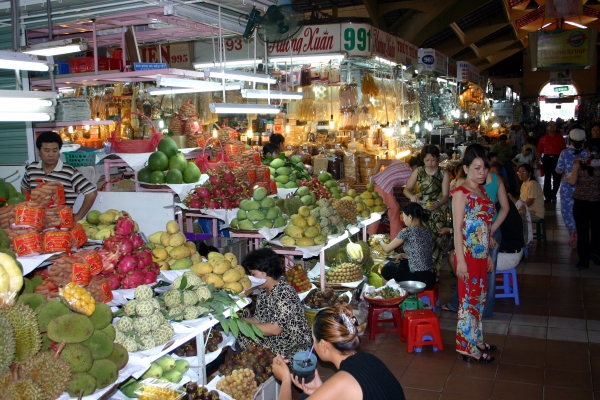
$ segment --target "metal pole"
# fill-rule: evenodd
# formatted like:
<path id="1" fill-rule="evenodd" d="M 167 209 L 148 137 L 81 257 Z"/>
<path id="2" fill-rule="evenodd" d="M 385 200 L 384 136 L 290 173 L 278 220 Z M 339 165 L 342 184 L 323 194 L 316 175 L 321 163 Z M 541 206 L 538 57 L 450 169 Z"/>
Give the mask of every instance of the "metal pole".
<path id="1" fill-rule="evenodd" d="M 96 22 L 95 18 L 92 19 L 93 27 L 93 31 L 94 51 L 94 67 L 95 75 L 98 75 L 98 54 L 97 37 L 96 26 Z"/>
<path id="2" fill-rule="evenodd" d="M 126 45 L 125 32 L 127 28 L 128 27 L 123 26 L 121 30 L 122 59 L 122 70 L 125 71 L 126 65 Z"/>
<path id="3" fill-rule="evenodd" d="M 12 28 L 12 43 L 13 51 L 18 52 L 19 50 L 19 44 L 20 32 L 19 25 L 20 27 L 19 18 L 19 0 L 11 0 L 11 6 Z M 16 90 L 22 90 L 22 84 L 20 72 L 19 70 L 15 70 L 15 86 Z"/>
<path id="4" fill-rule="evenodd" d="M 46 0 L 47 12 L 48 19 L 49 41 L 53 41 L 53 35 L 52 16 L 52 11 L 51 0 Z"/>

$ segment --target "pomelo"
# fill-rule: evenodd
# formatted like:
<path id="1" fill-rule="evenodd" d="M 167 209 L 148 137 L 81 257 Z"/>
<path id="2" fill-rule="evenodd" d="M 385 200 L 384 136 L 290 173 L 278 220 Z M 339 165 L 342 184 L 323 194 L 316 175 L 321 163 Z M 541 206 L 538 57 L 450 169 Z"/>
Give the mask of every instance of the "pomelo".
<path id="1" fill-rule="evenodd" d="M 169 158 L 169 169 L 171 170 L 176 169 L 183 173 L 187 167 L 187 161 L 185 157 L 181 152 L 177 152 L 177 153 Z"/>
<path id="2" fill-rule="evenodd" d="M 169 161 L 168 157 L 164 153 L 160 151 L 156 151 L 149 156 L 148 163 L 148 167 L 153 171 L 163 171 L 169 168 Z"/>
<path id="3" fill-rule="evenodd" d="M 193 162 L 188 162 L 186 168 L 183 172 L 183 181 L 186 183 L 195 183 L 199 181 L 201 173 L 199 169 L 195 163 Z"/>
<path id="4" fill-rule="evenodd" d="M 183 183 L 183 176 L 180 170 L 176 169 L 170 169 L 166 175 L 166 183 L 173 184 L 179 184 Z"/>
<path id="5" fill-rule="evenodd" d="M 150 182 L 148 183 L 157 184 L 163 184 L 167 181 L 166 180 L 164 172 L 160 171 L 153 171 L 150 177 Z"/>
<path id="6" fill-rule="evenodd" d="M 160 141 L 158 146 L 158 150 L 162 152 L 169 158 L 177 153 L 178 149 L 177 144 L 173 139 L 164 137 L 161 141 Z"/>
<path id="7" fill-rule="evenodd" d="M 138 181 L 143 182 L 150 182 L 150 177 L 153 171 L 151 168 L 147 167 L 146 167 L 144 168 L 143 168 L 138 172 L 137 177 Z"/>

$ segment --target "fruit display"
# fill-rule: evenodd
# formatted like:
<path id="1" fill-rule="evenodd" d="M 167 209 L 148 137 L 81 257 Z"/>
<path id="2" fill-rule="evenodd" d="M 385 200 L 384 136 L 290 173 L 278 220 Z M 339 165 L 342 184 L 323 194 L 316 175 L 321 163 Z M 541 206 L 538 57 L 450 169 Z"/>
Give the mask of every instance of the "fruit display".
<path id="1" fill-rule="evenodd" d="M 196 319 L 209 313 L 212 310 L 202 304 L 212 297 L 212 293 L 207 284 L 192 272 L 185 272 L 183 276 L 176 279 L 173 283 L 173 289 L 163 293 L 160 297 L 165 306 L 161 311 L 166 319 L 178 321 Z"/>
<path id="2" fill-rule="evenodd" d="M 184 202 L 189 208 L 200 209 L 229 209 L 238 208 L 242 200 L 250 198 L 251 190 L 249 186 L 245 183 L 240 182 L 232 172 L 225 167 L 221 167 L 219 170 L 211 171 L 208 181 L 201 185 L 196 186 L 187 196 Z"/>
<path id="3" fill-rule="evenodd" d="M 84 220 L 78 221 L 83 227 L 89 240 L 103 240 L 115 235 L 116 233 L 118 219 L 123 217 L 130 218 L 129 214 L 125 211 L 119 211 L 114 209 L 110 209 L 103 213 L 97 210 L 93 210 L 89 211 Z M 137 233 L 139 229 L 137 223 L 133 221 L 133 228 L 134 233 Z"/>
<path id="4" fill-rule="evenodd" d="M 21 202 L 26 201 L 26 196 L 23 194 L 17 191 L 15 187 L 10 183 L 5 180 L 19 173 L 16 170 L 14 173 L 4 178 L 0 178 L 0 208 L 6 204 L 10 205 L 17 204 Z"/>
<path id="5" fill-rule="evenodd" d="M 268 163 L 269 166 L 271 179 L 275 181 L 277 188 L 298 188 L 298 181 L 302 179 L 309 179 L 310 177 L 304 165 L 301 161 L 300 157 L 295 155 L 291 157 L 290 161 L 287 161 L 283 155 L 274 159 Z"/>
<path id="6" fill-rule="evenodd" d="M 192 161 L 188 162 L 184 154 L 179 151 L 176 142 L 169 138 L 163 138 L 158 145 L 158 150 L 151 154 L 148 159 L 147 166 L 140 170 L 137 175 L 137 179 L 141 182 L 155 184 L 171 184 L 194 183 L 199 181 L 201 173 L 197 165 Z"/>
<path id="7" fill-rule="evenodd" d="M 86 289 L 73 282 L 71 282 L 60 288 L 59 295 L 64 303 L 69 306 L 72 310 L 85 315 L 90 316 L 94 313 L 96 305 L 95 299 Z"/>
<path id="8" fill-rule="evenodd" d="M 343 263 L 334 267 L 333 267 L 326 271 L 326 281 L 329 283 L 340 283 L 355 282 L 361 280 L 363 277 L 363 271 L 361 267 L 355 264 L 347 263 Z"/>
<path id="9" fill-rule="evenodd" d="M 176 388 L 179 387 L 172 384 L 161 379 L 146 379 L 137 386 L 133 392 L 129 393 L 127 397 L 133 398 L 137 398 L 141 400 L 155 400 L 159 399 L 164 400 L 176 400 L 181 398 L 184 392 Z"/>
<path id="10" fill-rule="evenodd" d="M 353 243 L 349 238 L 349 242 L 346 246 L 346 252 L 350 260 L 360 263 L 363 260 L 364 256 L 363 251 L 363 247 L 362 245 L 358 243 Z M 368 246 L 366 246 L 367 248 L 368 250 Z"/>
<path id="11" fill-rule="evenodd" d="M 380 244 L 379 245 L 379 240 L 388 245 L 390 241 L 389 235 L 378 234 L 376 235 L 372 235 L 369 239 L 368 243 L 370 247 L 370 253 L 372 258 L 377 259 L 381 259 L 381 260 L 385 259 L 388 255 L 382 248 Z"/>
<path id="12" fill-rule="evenodd" d="M 349 197 L 345 197 L 341 199 L 332 198 L 330 201 L 331 205 L 337 214 L 339 215 L 342 222 L 347 225 L 348 224 L 357 225 L 357 212 L 356 201 Z"/>
<path id="13" fill-rule="evenodd" d="M 245 368 L 232 371 L 231 375 L 227 375 L 217 383 L 217 389 L 224 392 L 237 400 L 252 400 L 258 388 L 258 386 L 255 380 L 255 374 L 249 368 Z"/>
<path id="14" fill-rule="evenodd" d="M 261 347 L 251 343 L 243 350 L 239 353 L 235 354 L 223 363 L 219 368 L 219 372 L 225 376 L 230 376 L 233 371 L 243 369 L 250 369 L 254 374 L 257 385 L 259 385 L 268 379 L 272 374 L 272 361 L 275 355 L 270 349 Z"/>
<path id="15" fill-rule="evenodd" d="M 220 400 L 219 392 L 215 390 L 211 390 L 204 386 L 199 386 L 197 382 L 189 382 L 186 386 L 186 397 L 184 397 L 184 400 Z"/>
<path id="16" fill-rule="evenodd" d="M 388 286 L 383 287 L 365 294 L 365 297 L 374 298 L 376 297 L 384 299 L 393 299 L 397 298 L 402 297 L 401 292 L 396 289 L 392 288 Z"/>
<path id="17" fill-rule="evenodd" d="M 243 267 L 238 265 L 238 261 L 235 255 L 227 252 L 224 256 L 217 252 L 210 252 L 207 256 L 209 262 L 200 262 L 191 266 L 190 270 L 204 282 L 209 285 L 212 284 L 215 289 L 222 289 L 232 293 L 237 294 L 251 287 L 251 283 Z"/>
<path id="18" fill-rule="evenodd" d="M 309 206 L 314 205 L 316 201 L 322 198 L 326 198 L 328 199 L 332 197 L 332 193 L 328 189 L 317 177 L 311 177 L 311 178 L 300 180 L 300 186 L 296 192 L 296 196 L 302 200 L 303 204 Z M 312 198 L 306 197 L 308 196 Z"/>
<path id="19" fill-rule="evenodd" d="M 23 285 L 23 280 L 22 269 L 20 269 L 16 259 L 10 255 L 10 250 L 6 249 L 5 252 L 0 251 L 0 305 L 8 305 L 13 302 L 17 294 L 21 289 Z"/>
<path id="20" fill-rule="evenodd" d="M 103 241 L 102 248 L 97 251 L 102 261 L 103 269 L 100 273 L 109 283 L 110 289 L 115 290 L 121 288 L 129 289 L 138 287 L 140 285 L 154 283 L 159 273 L 159 265 L 154 262 L 152 252 L 145 244 L 140 234 L 135 233 L 133 220 L 127 213 L 118 219 L 115 229 L 115 236 L 108 238 Z"/>
<path id="21" fill-rule="evenodd" d="M 134 298 L 126 303 L 123 307 L 124 316 L 114 323 L 114 327 L 116 331 L 114 342 L 120 344 L 130 352 L 133 352 L 150 349 L 168 342 L 173 337 L 174 332 L 169 322 L 160 311 L 161 309 L 160 302 L 154 296 L 154 292 L 150 286 L 146 285 L 140 285 L 135 289 Z"/>
<path id="22" fill-rule="evenodd" d="M 308 307 L 314 309 L 320 309 L 330 307 L 335 307 L 348 304 L 350 300 L 346 294 L 337 295 L 332 288 L 326 288 L 325 290 L 317 289 L 311 291 L 305 299 L 304 304 Z"/>
<path id="23" fill-rule="evenodd" d="M 150 363 L 150 366 L 138 380 L 132 378 L 123 383 L 120 387 L 120 391 L 128 397 L 133 398 L 139 397 L 141 391 L 146 391 L 148 386 L 152 387 L 157 386 L 163 389 L 169 388 L 173 388 L 173 384 L 178 384 L 183 379 L 183 375 L 188 371 L 190 367 L 187 360 L 176 360 L 169 355 L 165 355 Z M 168 391 L 163 393 L 166 397 L 151 397 L 146 393 L 148 399 L 168 399 Z M 150 381 L 154 384 L 149 385 Z M 159 395 L 158 391 L 155 395 Z"/>
<path id="24" fill-rule="evenodd" d="M 290 219 L 290 224 L 285 231 L 285 235 L 280 240 L 283 245 L 295 245 L 301 247 L 324 244 L 328 235 L 341 233 L 345 231 L 346 227 L 331 205 L 328 199 L 322 197 L 313 209 L 307 206 L 300 207 L 297 215 L 293 215 Z"/>
<path id="25" fill-rule="evenodd" d="M 282 215 L 282 211 L 275 203 L 275 199 L 271 197 L 267 197 L 267 189 L 260 187 L 253 192 L 252 200 L 242 200 L 239 204 L 239 210 L 236 218 L 231 221 L 231 227 L 235 229 L 248 230 L 256 230 L 262 228 L 280 228 L 287 225 L 287 219 Z"/>
<path id="26" fill-rule="evenodd" d="M 301 265 L 297 265 L 286 272 L 285 276 L 285 281 L 289 283 L 298 293 L 302 293 L 308 291 L 313 286 L 308 278 L 307 273 L 302 267 Z"/>
<path id="27" fill-rule="evenodd" d="M 166 225 L 166 231 L 158 231 L 149 236 L 149 242 L 146 246 L 151 250 L 152 261 L 156 263 L 161 270 L 180 270 L 189 269 L 193 264 L 201 261 L 201 257 L 196 248 L 194 243 L 187 240 L 176 221 L 169 221 Z"/>
<path id="28" fill-rule="evenodd" d="M 364 218 L 368 218 L 372 212 L 384 212 L 387 208 L 383 202 L 383 199 L 375 192 L 373 184 L 366 184 L 366 191 L 358 195 L 354 189 L 348 190 L 348 197 L 353 197 L 356 202 L 356 210 L 360 217 Z"/>
<path id="29" fill-rule="evenodd" d="M 215 330 L 210 330 L 210 333 L 206 331 L 203 334 L 205 345 L 205 354 L 211 353 L 216 351 L 219 349 L 218 345 L 223 342 L 223 337 L 221 331 Z M 174 354 L 180 357 L 192 357 L 197 356 L 196 339 L 192 339 L 186 343 L 175 350 Z"/>

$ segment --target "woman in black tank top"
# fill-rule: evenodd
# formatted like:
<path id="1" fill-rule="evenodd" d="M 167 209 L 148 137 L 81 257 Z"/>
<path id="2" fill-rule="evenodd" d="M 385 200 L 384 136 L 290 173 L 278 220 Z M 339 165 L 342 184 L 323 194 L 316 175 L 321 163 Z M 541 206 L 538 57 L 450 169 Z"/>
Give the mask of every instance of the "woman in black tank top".
<path id="1" fill-rule="evenodd" d="M 322 310 L 314 317 L 313 326 L 314 350 L 320 360 L 332 363 L 340 370 L 323 384 L 316 369 L 314 380 L 306 384 L 291 375 L 287 365 L 288 361 L 279 354 L 273 361 L 273 375 L 282 382 L 279 400 L 292 400 L 292 383 L 303 390 L 310 400 L 318 399 L 329 400 L 335 399 L 354 400 L 404 400 L 405 398 L 401 385 L 384 363 L 373 354 L 357 351 L 360 344 L 360 339 L 358 335 L 358 324 L 349 307 L 344 306 Z M 301 398 L 307 398 L 304 394 Z"/>

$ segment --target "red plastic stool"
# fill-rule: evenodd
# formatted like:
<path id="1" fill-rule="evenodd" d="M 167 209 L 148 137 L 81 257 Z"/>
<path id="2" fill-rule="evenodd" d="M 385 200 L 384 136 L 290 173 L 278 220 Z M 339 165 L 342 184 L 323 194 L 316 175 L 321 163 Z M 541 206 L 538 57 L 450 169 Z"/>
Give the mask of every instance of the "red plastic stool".
<path id="1" fill-rule="evenodd" d="M 438 318 L 431 310 L 421 310 L 405 311 L 404 316 L 403 333 L 405 333 L 407 344 L 407 352 L 411 353 L 414 351 L 420 352 L 423 345 L 433 345 L 434 351 L 443 350 L 442 338 Z"/>
<path id="2" fill-rule="evenodd" d="M 402 319 L 400 309 L 398 306 L 375 306 L 370 303 L 369 308 L 368 319 L 370 327 L 370 339 L 374 341 L 376 333 L 397 332 L 399 335 L 402 339 Z M 393 322 L 395 327 L 391 328 L 377 327 L 377 323 Z M 378 319 L 380 314 L 387 311 L 392 313 L 393 318 L 383 319 Z"/>
<path id="3" fill-rule="evenodd" d="M 436 307 L 439 306 L 439 299 L 438 284 L 434 285 L 432 289 L 426 290 L 422 292 L 417 294 L 417 297 L 430 307 L 435 310 Z"/>

